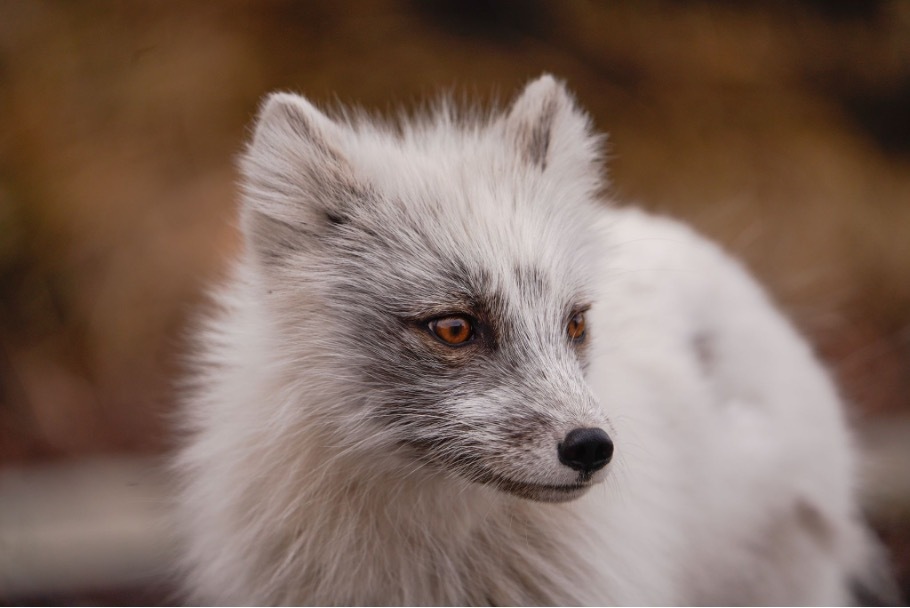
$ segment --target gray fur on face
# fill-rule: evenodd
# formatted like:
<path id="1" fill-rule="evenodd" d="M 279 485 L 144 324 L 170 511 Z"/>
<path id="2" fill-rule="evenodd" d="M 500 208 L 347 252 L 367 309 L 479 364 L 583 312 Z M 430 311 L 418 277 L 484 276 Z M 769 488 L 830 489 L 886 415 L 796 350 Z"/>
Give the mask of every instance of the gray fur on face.
<path id="1" fill-rule="evenodd" d="M 247 223 L 252 245 L 272 279 L 286 291 L 319 295 L 321 321 L 346 358 L 369 397 L 361 407 L 371 425 L 381 425 L 389 440 L 414 448 L 425 463 L 459 471 L 464 477 L 533 495 L 524 485 L 543 484 L 558 470 L 557 445 L 570 429 L 607 423 L 583 378 L 584 348 L 566 336 L 570 316 L 590 303 L 588 268 L 583 256 L 586 231 L 584 214 L 554 214 L 559 201 L 544 198 L 519 202 L 503 195 L 515 189 L 501 185 L 500 180 L 522 182 L 547 170 L 551 131 L 558 120 L 575 121 L 585 130 L 587 121 L 560 87 L 519 99 L 504 124 L 482 123 L 492 119 L 455 117 L 472 147 L 456 146 L 449 153 L 451 166 L 486 177 L 471 193 L 451 189 L 452 175 L 425 170 L 404 192 L 359 164 L 356 153 L 345 154 L 346 139 L 363 135 L 364 124 L 337 125 L 303 101 L 277 95 L 266 106 L 244 166 L 248 176 Z M 431 335 L 426 324 L 434 318 L 456 314 L 471 318 L 476 334 L 472 344 L 459 347 L 446 346 Z M 500 131 L 517 145 L 512 160 L 504 167 L 473 167 L 469 154 L 483 158 L 486 146 L 497 144 L 471 134 L 483 130 L 498 138 Z M 531 229 L 552 233 L 548 248 L 535 252 L 536 233 L 527 231 L 528 221 L 509 223 L 510 215 L 539 216 Z M 499 211 L 496 224 L 477 218 L 479 205 Z M 387 131 L 392 149 L 408 146 L 408 134 L 394 135 Z M 304 324 L 307 341 L 325 330 Z M 296 317 L 288 330 L 292 342 L 302 323 Z M 589 481 L 582 478 L 566 474 L 565 484 Z M 421 168 L 403 165 L 398 170 L 416 172 Z M 494 253 L 480 258 L 477 250 Z"/>

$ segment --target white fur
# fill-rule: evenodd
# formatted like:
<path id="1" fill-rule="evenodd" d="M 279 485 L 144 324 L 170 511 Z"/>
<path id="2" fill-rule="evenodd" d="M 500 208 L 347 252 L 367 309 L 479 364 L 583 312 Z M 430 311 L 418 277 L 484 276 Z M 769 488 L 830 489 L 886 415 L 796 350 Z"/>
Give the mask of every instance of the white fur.
<path id="1" fill-rule="evenodd" d="M 189 438 L 177 464 L 185 482 L 180 507 L 188 590 L 195 601 L 248 604 L 840 604 L 849 602 L 848 580 L 861 574 L 872 552 L 856 513 L 853 451 L 837 392 L 807 346 L 743 269 L 716 247 L 674 221 L 598 202 L 600 175 L 597 137 L 561 85 L 546 75 L 530 85 L 506 114 L 465 119 L 446 107 L 395 128 L 360 117 L 331 120 L 297 95 L 275 95 L 266 105 L 244 163 L 246 194 L 243 223 L 247 246 L 228 285 L 217 297 L 221 310 L 203 331 L 185 412 Z M 616 442 L 616 456 L 586 494 L 570 502 L 538 502 L 506 493 L 440 464 L 448 451 L 417 459 L 385 425 L 382 378 L 364 379 L 362 371 L 387 345 L 359 315 L 373 306 L 372 297 L 343 295 L 370 286 L 336 267 L 326 216 L 338 212 L 406 245 L 354 252 L 381 285 L 389 315 L 429 305 L 406 290 L 440 282 L 426 251 L 486 272 L 498 293 L 504 293 L 523 346 L 515 351 L 516 381 L 497 384 L 476 370 L 477 387 L 468 380 L 457 397 L 440 390 L 439 402 L 449 408 L 420 433 L 463 433 L 501 456 L 476 456 L 499 473 L 532 483 L 569 484 L 575 474 L 556 460 L 555 445 L 572 427 L 601 426 Z M 560 307 L 576 301 L 588 302 L 589 352 L 578 356 L 561 344 Z M 504 445 L 500 419 L 525 409 L 549 420 L 519 445 Z M 523 264 L 540 270 L 547 293 L 527 292 L 514 273 Z"/>

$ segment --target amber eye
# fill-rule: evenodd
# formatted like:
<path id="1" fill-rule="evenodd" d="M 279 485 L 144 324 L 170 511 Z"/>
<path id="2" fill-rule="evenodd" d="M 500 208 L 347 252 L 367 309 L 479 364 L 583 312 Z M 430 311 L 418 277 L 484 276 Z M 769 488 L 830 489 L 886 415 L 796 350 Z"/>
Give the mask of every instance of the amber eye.
<path id="1" fill-rule="evenodd" d="M 474 334 L 474 330 L 470 320 L 463 316 L 450 316 L 432 320 L 429 323 L 429 328 L 435 336 L 445 343 L 450 345 L 457 346 L 465 344 L 473 338 Z"/>
<path id="2" fill-rule="evenodd" d="M 571 318 L 567 326 L 567 334 L 573 341 L 578 342 L 582 341 L 585 336 L 585 319 L 584 312 L 577 312 Z"/>

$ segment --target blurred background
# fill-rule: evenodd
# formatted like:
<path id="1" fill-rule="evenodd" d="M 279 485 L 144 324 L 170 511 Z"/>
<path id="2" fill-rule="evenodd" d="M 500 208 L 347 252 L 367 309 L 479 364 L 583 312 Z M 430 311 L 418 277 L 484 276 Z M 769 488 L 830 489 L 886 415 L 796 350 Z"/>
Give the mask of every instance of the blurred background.
<path id="1" fill-rule="evenodd" d="M 0 603 L 158 603 L 171 601 L 163 574 L 170 539 L 162 519 L 168 486 L 158 460 L 175 444 L 170 418 L 187 325 L 237 247 L 235 162 L 263 94 L 276 89 L 299 91 L 318 103 L 353 103 L 381 112 L 420 102 L 444 88 L 487 101 L 512 97 L 523 83 L 547 70 L 564 79 L 609 138 L 612 195 L 688 221 L 744 259 L 815 346 L 841 386 L 870 459 L 862 475 L 867 510 L 889 545 L 906 594 L 910 577 L 910 1 L 708 1 L 446 0 L 134 2 L 2 0 L 0 4 Z"/>

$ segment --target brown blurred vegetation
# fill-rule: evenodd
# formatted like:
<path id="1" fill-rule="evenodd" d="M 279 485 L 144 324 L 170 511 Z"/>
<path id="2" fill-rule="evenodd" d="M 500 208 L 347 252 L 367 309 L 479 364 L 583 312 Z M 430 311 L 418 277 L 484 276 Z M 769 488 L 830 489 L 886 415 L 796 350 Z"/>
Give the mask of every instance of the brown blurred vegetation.
<path id="1" fill-rule="evenodd" d="M 171 444 L 169 422 L 188 323 L 236 247 L 234 161 L 262 95 L 274 89 L 297 90 L 322 103 L 355 103 L 380 111 L 420 101 L 444 87 L 484 99 L 509 97 L 528 79 L 548 70 L 565 79 L 611 140 L 610 167 L 614 196 L 686 219 L 740 255 L 773 292 L 836 373 L 858 419 L 908 413 L 910 403 L 910 1 L 886 1 L 585 2 L 581 0 L 366 0 L 355 2 L 210 2 L 0 0 L 0 464 L 66 458 L 104 452 L 159 453 Z M 910 545 L 905 523 L 891 529 L 887 537 L 909 573 Z"/>
<path id="2" fill-rule="evenodd" d="M 443 87 L 487 98 L 511 96 L 524 81 L 546 70 L 563 77 L 611 140 L 610 170 L 615 197 L 685 218 L 742 256 L 819 348 L 861 415 L 886 415 L 909 410 L 910 375 L 910 2 L 720 2 L 446 1 L 368 0 L 357 2 L 54 2 L 0 2 L 0 460 L 11 462 L 118 451 L 160 451 L 169 445 L 168 420 L 187 322 L 236 246 L 234 161 L 262 95 L 273 89 L 297 90 L 320 102 L 356 103 L 379 111 L 418 102 Z"/>

